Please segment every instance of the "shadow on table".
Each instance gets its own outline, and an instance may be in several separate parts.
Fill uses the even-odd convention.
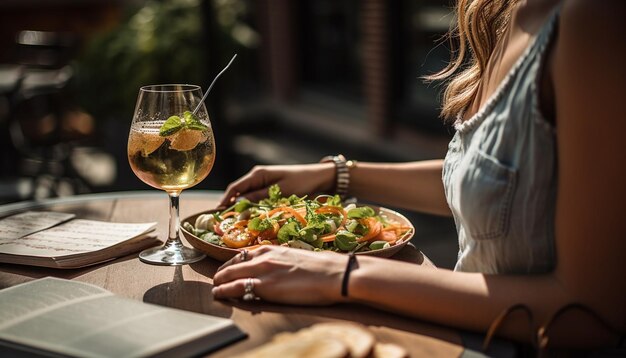
[[[210,257],[206,257],[202,262],[196,263],[189,265],[190,268],[196,272],[212,279],[219,268],[223,263],[214,259]]]
[[[143,300],[145,302],[194,312],[208,314],[225,318],[230,318],[232,314],[232,307],[221,301],[215,301],[211,292],[213,285],[204,282],[196,281],[186,281],[183,276],[183,270],[181,265],[175,268],[173,280],[170,282],[157,285],[149,289],[144,293]]]

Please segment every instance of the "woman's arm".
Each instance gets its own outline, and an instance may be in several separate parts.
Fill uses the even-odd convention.
[[[385,205],[410,209],[427,213],[443,215],[450,215],[450,210],[445,199],[442,181],[442,160],[437,160],[406,163],[371,163],[359,162],[357,166],[351,169],[349,194],[365,200],[370,200]],[[234,197],[243,196],[254,202],[267,196],[267,188],[273,184],[278,184],[285,195],[293,194],[300,195],[315,193],[330,193],[333,189],[335,177],[335,166],[331,163],[272,166],[258,166],[238,180],[229,185],[221,202],[221,206],[227,206]]]
[[[442,170],[443,160],[424,161],[405,163],[358,163],[356,167],[352,169],[350,183],[349,194],[362,199],[431,214],[451,216],[450,209],[446,201],[442,179]]]

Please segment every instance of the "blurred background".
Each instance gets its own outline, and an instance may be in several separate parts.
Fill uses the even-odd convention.
[[[193,83],[206,88],[235,52],[239,55],[229,71],[220,78],[206,103],[215,132],[218,155],[210,177],[193,189],[219,190],[257,164],[317,162],[324,155],[342,153],[348,158],[366,161],[408,161],[443,157],[453,131],[438,118],[440,86],[425,83],[419,78],[443,68],[450,55],[446,45],[434,46],[452,23],[450,2],[446,0],[128,0],[4,0],[0,1],[0,203],[97,192],[150,189],[131,172],[126,155],[126,142],[138,90],[142,85],[164,83]],[[452,219],[403,212],[418,226],[416,242],[439,266],[450,267],[456,259],[456,236]]]

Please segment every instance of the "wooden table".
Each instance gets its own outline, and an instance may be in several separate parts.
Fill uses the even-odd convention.
[[[364,324],[376,335],[379,341],[395,343],[406,348],[413,357],[459,356],[465,352],[459,331],[392,314],[362,305],[337,305],[324,307],[285,306],[265,302],[217,301],[211,296],[212,277],[221,263],[209,258],[191,265],[173,267],[148,265],[140,262],[135,254],[106,263],[82,269],[61,270],[4,264],[0,264],[0,289],[46,276],[52,276],[91,283],[102,287],[118,295],[151,303],[233,319],[240,328],[248,334],[248,338],[212,353],[211,357],[230,357],[266,342],[276,333],[297,330],[317,322],[328,321],[352,321]],[[158,221],[157,232],[160,238],[167,236],[168,201],[164,192],[126,192],[86,195],[35,202],[26,202],[0,206],[0,217],[26,210],[50,210],[73,213],[79,218],[120,222],[141,222]],[[195,213],[214,208],[220,193],[208,191],[190,191],[182,194],[180,208],[182,219]],[[393,258],[424,264],[424,257],[414,246],[408,246]]]

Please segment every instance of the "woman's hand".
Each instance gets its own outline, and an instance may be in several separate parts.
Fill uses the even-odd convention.
[[[264,245],[257,249],[249,251],[244,262],[242,255],[238,255],[222,265],[214,277],[214,283],[213,294],[216,299],[235,298],[242,298],[245,292],[244,286],[247,279],[252,277],[254,285],[254,294],[264,300],[282,303],[293,304],[325,305],[341,301],[341,282],[348,258],[347,256],[331,252],[314,252],[278,246]]]
[[[257,201],[267,197],[267,190],[271,184],[275,184],[279,185],[283,194],[288,195],[295,194],[299,196],[315,193],[328,192],[332,190],[334,184],[335,168],[333,163],[317,163],[316,164],[261,166],[256,166],[248,173],[228,186],[220,202],[220,206],[228,206],[232,204],[236,198],[241,196],[246,198],[251,201]]]

